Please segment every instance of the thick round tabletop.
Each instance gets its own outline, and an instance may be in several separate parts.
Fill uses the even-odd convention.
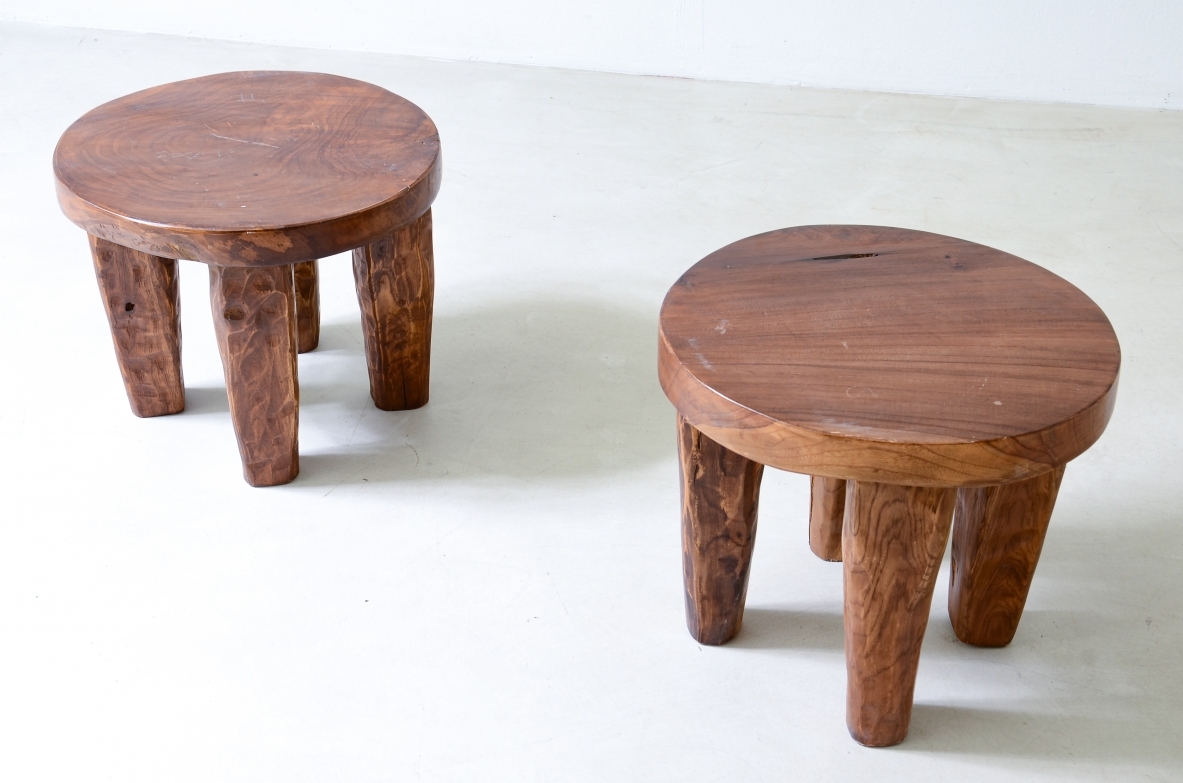
[[[367,244],[425,213],[439,189],[441,164],[440,145],[435,123],[417,106],[378,86],[333,75],[293,72],[243,72],[214,75],[155,87],[107,103],[83,115],[63,135],[53,156],[59,201],[67,217],[94,235],[159,256],[230,265],[271,265],[319,258]]]
[[[1113,412],[1120,361],[1119,343],[1106,316],[1084,293],[1049,271],[1014,256],[978,244],[924,232],[870,226],[811,226],[780,230],[744,239],[707,256],[684,274],[670,290],[661,310],[659,367],[662,387],[680,413],[704,434],[745,457],[786,470],[836,478],[925,486],[981,486],[1018,480],[1050,470],[1078,456],[1100,436]]]

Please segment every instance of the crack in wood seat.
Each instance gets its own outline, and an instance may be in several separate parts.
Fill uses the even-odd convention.
[[[209,264],[213,314],[246,481],[257,487],[288,483],[299,473],[297,352],[313,351],[319,340],[318,259],[352,249],[373,400],[383,410],[415,409],[427,403],[434,276],[430,209],[441,181],[440,140],[433,121],[415,105],[375,85],[328,74],[262,71],[219,74],[155,87],[104,104],[82,116],[60,138],[53,161],[59,203],[67,217],[88,232],[97,276],[132,410],[141,417],[176,413],[184,409],[176,258]]]
[[[659,377],[678,414],[686,598],[689,630],[702,643],[723,644],[739,632],[755,531],[760,481],[764,465],[812,475],[810,546],[823,559],[843,562],[848,680],[848,726],[855,740],[874,747],[899,743],[907,733],[919,653],[940,561],[953,525],[950,615],[959,639],[980,646],[1008,645],[1017,629],[1065,465],[1097,441],[1113,412],[1120,361],[1119,343],[1105,314],[1081,291],[1045,269],[1003,252],[966,241],[919,231],[871,226],[806,226],[756,235],[712,253],[686,272],[668,292],[660,317]]]

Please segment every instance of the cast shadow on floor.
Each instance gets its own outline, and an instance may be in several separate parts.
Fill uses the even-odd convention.
[[[313,486],[464,478],[501,477],[529,482],[627,472],[675,455],[674,413],[659,387],[656,374],[657,314],[645,314],[591,300],[514,300],[458,313],[437,313],[433,326],[430,403],[421,409],[401,412],[380,412],[369,398],[360,324],[353,320],[323,325],[320,349],[301,356],[301,434],[314,431],[320,441],[333,441],[332,446],[301,450],[301,472],[296,485]]]
[[[1008,648],[975,648],[957,641],[947,618],[946,592],[938,587],[922,653],[911,731],[898,750],[996,758],[1005,766],[1019,760],[1081,761],[1107,765],[1129,765],[1171,777],[1183,768],[1183,744],[1177,741],[1178,704],[1183,700],[1183,685],[1177,677],[1177,650],[1183,647],[1183,624],[1178,622],[1172,597],[1183,594],[1183,571],[1147,573],[1140,550],[1146,544],[1167,552],[1183,549],[1183,521],[1155,513],[1149,501],[1144,509],[1079,505],[1057,520],[1064,529],[1050,536],[1036,575],[1035,599],[1025,612],[1014,642]],[[736,649],[832,652],[834,666],[844,666],[842,617],[839,611],[802,610],[789,607],[747,608],[741,632],[727,647]],[[957,682],[951,696],[934,701],[927,681]],[[1146,602],[1147,580],[1154,579],[1158,599]],[[1145,523],[1132,531],[1127,519],[1140,518]],[[939,577],[943,587],[948,578],[947,562]],[[1137,605],[1146,616],[1129,611]]]

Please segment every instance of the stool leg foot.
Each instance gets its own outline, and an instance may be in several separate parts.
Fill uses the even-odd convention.
[[[843,531],[845,649],[848,669],[847,722],[852,737],[863,745],[878,747],[898,744],[906,736],[911,716],[915,679],[936,578],[949,533],[957,489],[900,486],[858,481],[848,483],[847,510]]]
[[[740,631],[756,527],[759,490],[764,466],[732,452],[708,438],[679,415],[678,419],[681,489],[683,564],[688,629],[693,637],[702,644],[720,645],[733,638]]]
[[[293,264],[296,301],[296,310],[298,341],[298,353],[304,353],[315,350],[319,343],[320,329],[320,309],[318,260]]]
[[[253,486],[271,486],[291,482],[299,472],[297,436],[299,395],[297,373],[297,343],[293,270],[291,265],[264,267],[225,267],[210,265],[211,300],[216,333],[225,373],[231,415],[237,436],[246,481]]]
[[[430,351],[434,282],[431,210],[417,220],[399,229],[391,235],[353,251],[353,269],[361,312],[372,398],[379,409],[390,411],[419,408],[428,403]]]
[[[840,562],[842,558],[842,532],[846,491],[846,481],[839,479],[811,476],[811,505],[809,531],[809,542],[811,550],[821,559],[832,562]]]
[[[151,417],[177,413],[184,409],[184,386],[181,362],[180,308],[176,260],[151,255],[90,235],[89,239],[95,270],[110,326],[119,365],[132,410],[138,417]]]
[[[961,641],[975,646],[1002,647],[1011,642],[1017,630],[1065,469],[1061,467],[1027,480],[999,486],[961,489],[958,494],[952,543],[952,564],[949,598],[949,614],[955,633]]]

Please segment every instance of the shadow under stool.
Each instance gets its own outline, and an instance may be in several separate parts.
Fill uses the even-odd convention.
[[[975,646],[1005,646],[1017,629],[1066,463],[1088,449],[1105,430],[1115,402],[1121,351],[1105,314],[1083,292],[1043,268],[996,249],[931,233],[884,227],[835,225],[785,229],[743,239],[704,258],[673,284],[660,315],[659,370],[661,385],[678,412],[684,578],[689,631],[702,644],[723,645],[740,631],[756,527],[759,488],[765,465],[813,476],[809,545],[823,559],[843,562],[848,729],[855,740],[870,747],[897,744],[907,736],[919,656],[939,567],[952,526],[952,565],[949,612],[958,639]]]
[[[215,75],[163,85],[120,98],[88,112],[66,130],[53,153],[58,200],[67,218],[88,231],[94,264],[132,411],[142,418],[177,413],[184,409],[176,258],[207,263],[213,316],[246,481],[255,487],[290,483],[299,472],[297,353],[315,349],[319,338],[318,259],[350,250],[361,311],[372,398],[380,410],[411,410],[427,403],[434,280],[430,208],[441,181],[440,141],[435,125],[419,107],[375,85],[332,75],[295,72],[241,72]]]

